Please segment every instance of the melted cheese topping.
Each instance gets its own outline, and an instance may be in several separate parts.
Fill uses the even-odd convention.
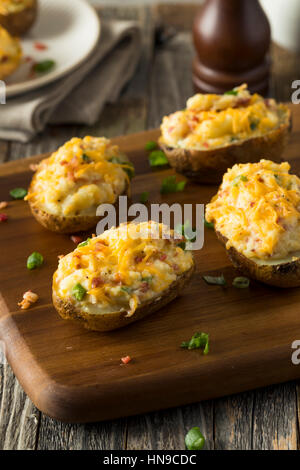
[[[187,101],[187,108],[164,117],[161,127],[161,142],[169,147],[202,150],[207,150],[213,148],[228,146],[253,137],[257,137],[266,134],[288,120],[288,111],[284,105],[278,104],[272,99],[266,100],[258,94],[251,95],[247,89],[247,85],[243,85],[233,90],[232,94],[217,95],[213,94],[197,94]]]
[[[118,196],[126,191],[129,184],[129,178],[126,170],[132,168],[125,155],[121,153],[119,148],[111,143],[108,139],[87,136],[83,139],[75,138],[68,142],[48,158],[42,161],[39,166],[30,186],[28,195],[25,199],[29,199],[35,204],[50,214],[67,216],[82,215],[95,215],[97,206],[102,203],[115,203]]]
[[[11,36],[4,28],[0,26],[0,78],[4,78],[10,74],[16,69],[20,62],[22,54],[22,51],[20,43],[18,39]]]
[[[183,237],[174,239],[174,232],[163,225],[151,221],[138,224],[122,224],[118,227],[106,231],[101,235],[92,239],[84,246],[80,246],[60,260],[58,269],[54,276],[54,290],[60,297],[74,303],[78,303],[72,295],[72,288],[79,282],[87,292],[84,298],[80,303],[80,308],[90,313],[106,313],[118,311],[127,311],[131,316],[140,304],[160,296],[178,277],[193,266],[193,258],[191,253],[182,249],[178,245]]]
[[[32,6],[34,2],[33,0],[1,0],[0,5],[0,14],[4,15],[8,15],[13,13],[17,13],[24,10],[25,9],[32,7]]]
[[[217,194],[207,206],[206,211],[206,221],[215,223],[215,229],[228,239],[227,248],[233,247],[249,258],[268,260],[283,259],[300,250],[300,179],[295,175],[289,174],[290,165],[286,162],[279,164],[266,160],[262,160],[258,163],[250,164],[236,164],[224,175],[222,183]]]

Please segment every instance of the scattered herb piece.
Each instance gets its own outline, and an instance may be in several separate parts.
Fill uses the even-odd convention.
[[[214,277],[209,275],[203,276],[203,278],[207,284],[214,285],[226,285],[226,281],[223,274],[220,276]]]
[[[162,150],[154,150],[150,153],[149,158],[149,162],[151,167],[154,167],[168,165],[168,160],[165,154]]]
[[[140,202],[144,204],[147,203],[147,202],[149,198],[149,192],[143,192],[140,197]]]
[[[85,296],[87,291],[86,290],[80,283],[78,283],[73,287],[72,292],[72,294],[75,299],[79,301],[83,300],[83,299]]]
[[[184,242],[177,243],[179,244],[177,246],[181,248],[183,250],[187,249],[186,248],[186,242],[182,241]]]
[[[204,223],[205,227],[210,229],[214,229],[214,223],[210,222],[208,222],[205,218]]]
[[[158,148],[158,146],[156,142],[154,141],[148,141],[145,146],[145,150],[148,151],[152,151]]]
[[[112,157],[110,161],[112,163],[116,164],[123,165],[122,168],[128,175],[131,180],[135,175],[135,170],[134,166],[131,162],[122,160],[117,157]]]
[[[90,240],[90,238],[88,238],[88,239],[78,244],[78,247],[83,247],[87,245],[88,245],[88,244]]]
[[[185,341],[181,343],[181,348],[192,350],[193,349],[202,349],[204,355],[207,355],[209,351],[209,335],[205,333],[201,332],[202,333],[196,332],[189,341]]]
[[[28,257],[27,262],[27,267],[30,271],[31,270],[35,269],[39,267],[43,264],[43,257],[40,253],[36,252],[34,252]]]
[[[123,291],[129,294],[133,291],[132,290],[131,288],[126,286],[122,286],[121,289]]]
[[[48,72],[52,69],[53,69],[55,65],[55,61],[48,59],[50,60],[43,60],[45,61],[35,63],[33,67],[34,72],[39,73],[44,73]]]
[[[91,163],[92,159],[87,155],[86,154],[82,154],[82,160],[86,163]]]
[[[248,178],[244,175],[239,175],[235,178],[234,179],[232,183],[233,186],[238,186],[238,185],[240,181],[245,182],[249,181],[248,180]]]
[[[167,177],[162,181],[161,191],[160,189],[161,194],[166,194],[176,192],[180,192],[184,190],[186,183],[186,181],[182,181],[178,182],[176,180],[176,175],[172,175]]]
[[[238,95],[238,91],[234,89],[227,91],[223,94],[226,95],[232,95],[236,96]]]
[[[194,427],[189,430],[185,437],[185,444],[188,450],[201,450],[203,447],[205,443],[205,439],[201,432],[199,427]]]
[[[259,124],[260,120],[255,118],[252,118],[250,122],[250,129],[253,130],[257,129],[257,128]]]
[[[149,277],[144,277],[142,278],[142,282],[145,282],[150,283],[152,280],[153,279],[152,276],[147,276]]]
[[[27,190],[23,188],[14,188],[16,189],[12,189],[9,193],[12,198],[17,200],[24,199],[24,198],[27,194]]]
[[[248,288],[250,284],[250,282],[249,278],[245,277],[237,277],[235,278],[234,279],[232,285],[237,288]]]

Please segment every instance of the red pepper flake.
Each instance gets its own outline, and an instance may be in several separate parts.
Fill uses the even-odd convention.
[[[49,47],[45,44],[41,42],[36,42],[35,41],[34,46],[37,50],[47,50],[48,48]]]
[[[82,242],[83,240],[83,238],[79,236],[73,235],[70,237],[72,241],[76,244],[78,244]]]
[[[8,216],[6,214],[2,213],[0,213],[0,223],[2,222],[6,222],[8,220]]]
[[[121,358],[121,360],[123,364],[127,364],[132,360],[130,356],[126,356],[126,357]]]
[[[103,280],[99,277],[95,277],[97,278],[93,278],[92,281],[91,286],[94,290],[94,288],[98,288],[102,283],[103,285]]]

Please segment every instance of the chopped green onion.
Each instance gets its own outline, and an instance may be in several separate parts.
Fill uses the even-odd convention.
[[[73,287],[72,292],[72,294],[75,299],[79,301],[81,301],[85,296],[87,291],[86,290],[80,283],[78,283]]]
[[[232,183],[233,186],[238,186],[238,185],[240,181],[245,182],[249,181],[248,180],[248,178],[244,175],[239,175],[235,178],[234,179]]]
[[[77,247],[83,247],[87,245],[88,245],[88,244],[90,240],[90,238],[88,238],[88,239],[78,244]]]
[[[14,188],[16,189],[12,189],[9,193],[12,198],[17,200],[24,199],[24,198],[27,194],[27,190],[23,188]]]
[[[208,222],[205,218],[204,223],[205,227],[210,229],[214,229],[214,223],[210,222]]]
[[[121,289],[123,291],[129,294],[132,292],[132,288],[126,286],[122,286]]]
[[[144,204],[147,203],[147,202],[149,198],[149,192],[143,192],[140,197],[140,202]]]
[[[166,194],[176,192],[180,192],[184,190],[186,183],[186,181],[182,181],[178,182],[176,180],[176,175],[172,175],[167,177],[162,181],[161,191],[160,189],[161,194]]]
[[[201,332],[202,333],[196,332],[189,341],[186,341],[182,342],[181,347],[182,348],[190,350],[195,349],[202,349],[204,355],[207,355],[209,351],[209,335],[205,333]]]
[[[55,65],[55,61],[51,60],[45,60],[41,62],[39,62],[34,64],[33,68],[35,72],[40,73],[44,73],[50,71]]]
[[[207,284],[214,285],[226,285],[226,281],[223,275],[223,274],[220,276],[215,277],[211,276],[203,276],[203,278],[206,282]]]
[[[153,150],[157,149],[158,146],[156,142],[154,141],[148,141],[145,146],[145,150],[149,151],[153,151]]]
[[[234,278],[232,285],[237,288],[248,288],[250,284],[250,280],[246,277],[238,277]]]
[[[253,130],[257,129],[257,128],[259,124],[260,120],[256,118],[252,118],[251,123],[250,121],[250,126],[251,130]]]
[[[168,160],[165,154],[162,150],[155,150],[151,152],[149,156],[149,162],[151,167],[154,167],[168,165]]]
[[[27,262],[27,267],[30,271],[31,270],[35,269],[39,267],[43,264],[43,257],[40,253],[36,252],[34,252],[28,257]]]
[[[205,439],[201,432],[199,427],[194,427],[189,430],[185,437],[185,444],[188,450],[201,450],[203,447],[205,443]]]
[[[234,89],[227,91],[223,94],[226,95],[234,95],[234,96],[238,95],[238,91]]]
[[[84,162],[89,163],[93,160],[88,156],[89,155],[84,154],[83,153],[82,158],[84,161]]]
[[[183,250],[185,250],[186,246],[186,242],[180,242],[177,246],[181,248]]]
[[[132,179],[135,175],[135,171],[134,166],[131,162],[124,160],[123,161],[117,157],[112,157],[110,160],[110,162],[115,164],[124,165],[124,167],[122,167],[123,171],[127,173],[130,179]]]
[[[150,283],[152,281],[153,277],[151,276],[147,276],[149,277],[144,277],[142,278],[142,282],[145,282]]]

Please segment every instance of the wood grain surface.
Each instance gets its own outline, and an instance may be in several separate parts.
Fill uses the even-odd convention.
[[[278,449],[299,448],[300,396],[298,382],[293,382],[177,408],[102,423],[71,425],[58,422],[39,412],[25,394],[8,365],[0,365],[0,449],[184,449],[184,435],[191,426],[199,425],[206,438],[206,449]],[[196,5],[158,5],[151,8],[142,6],[101,8],[102,17],[134,19],[143,27],[143,49],[142,60],[135,76],[116,104],[107,106],[96,125],[91,127],[79,126],[50,127],[28,144],[0,142],[0,161],[9,161],[44,152],[52,151],[72,136],[89,134],[113,136],[135,132],[159,125],[162,115],[183,106],[186,100],[193,92],[191,81],[191,62],[194,55],[190,32]],[[291,94],[291,82],[300,76],[300,57],[273,45],[272,54],[272,71],[270,95],[281,101],[289,101]],[[154,32],[157,25],[177,28],[178,33],[173,39],[158,47],[154,40]]]

